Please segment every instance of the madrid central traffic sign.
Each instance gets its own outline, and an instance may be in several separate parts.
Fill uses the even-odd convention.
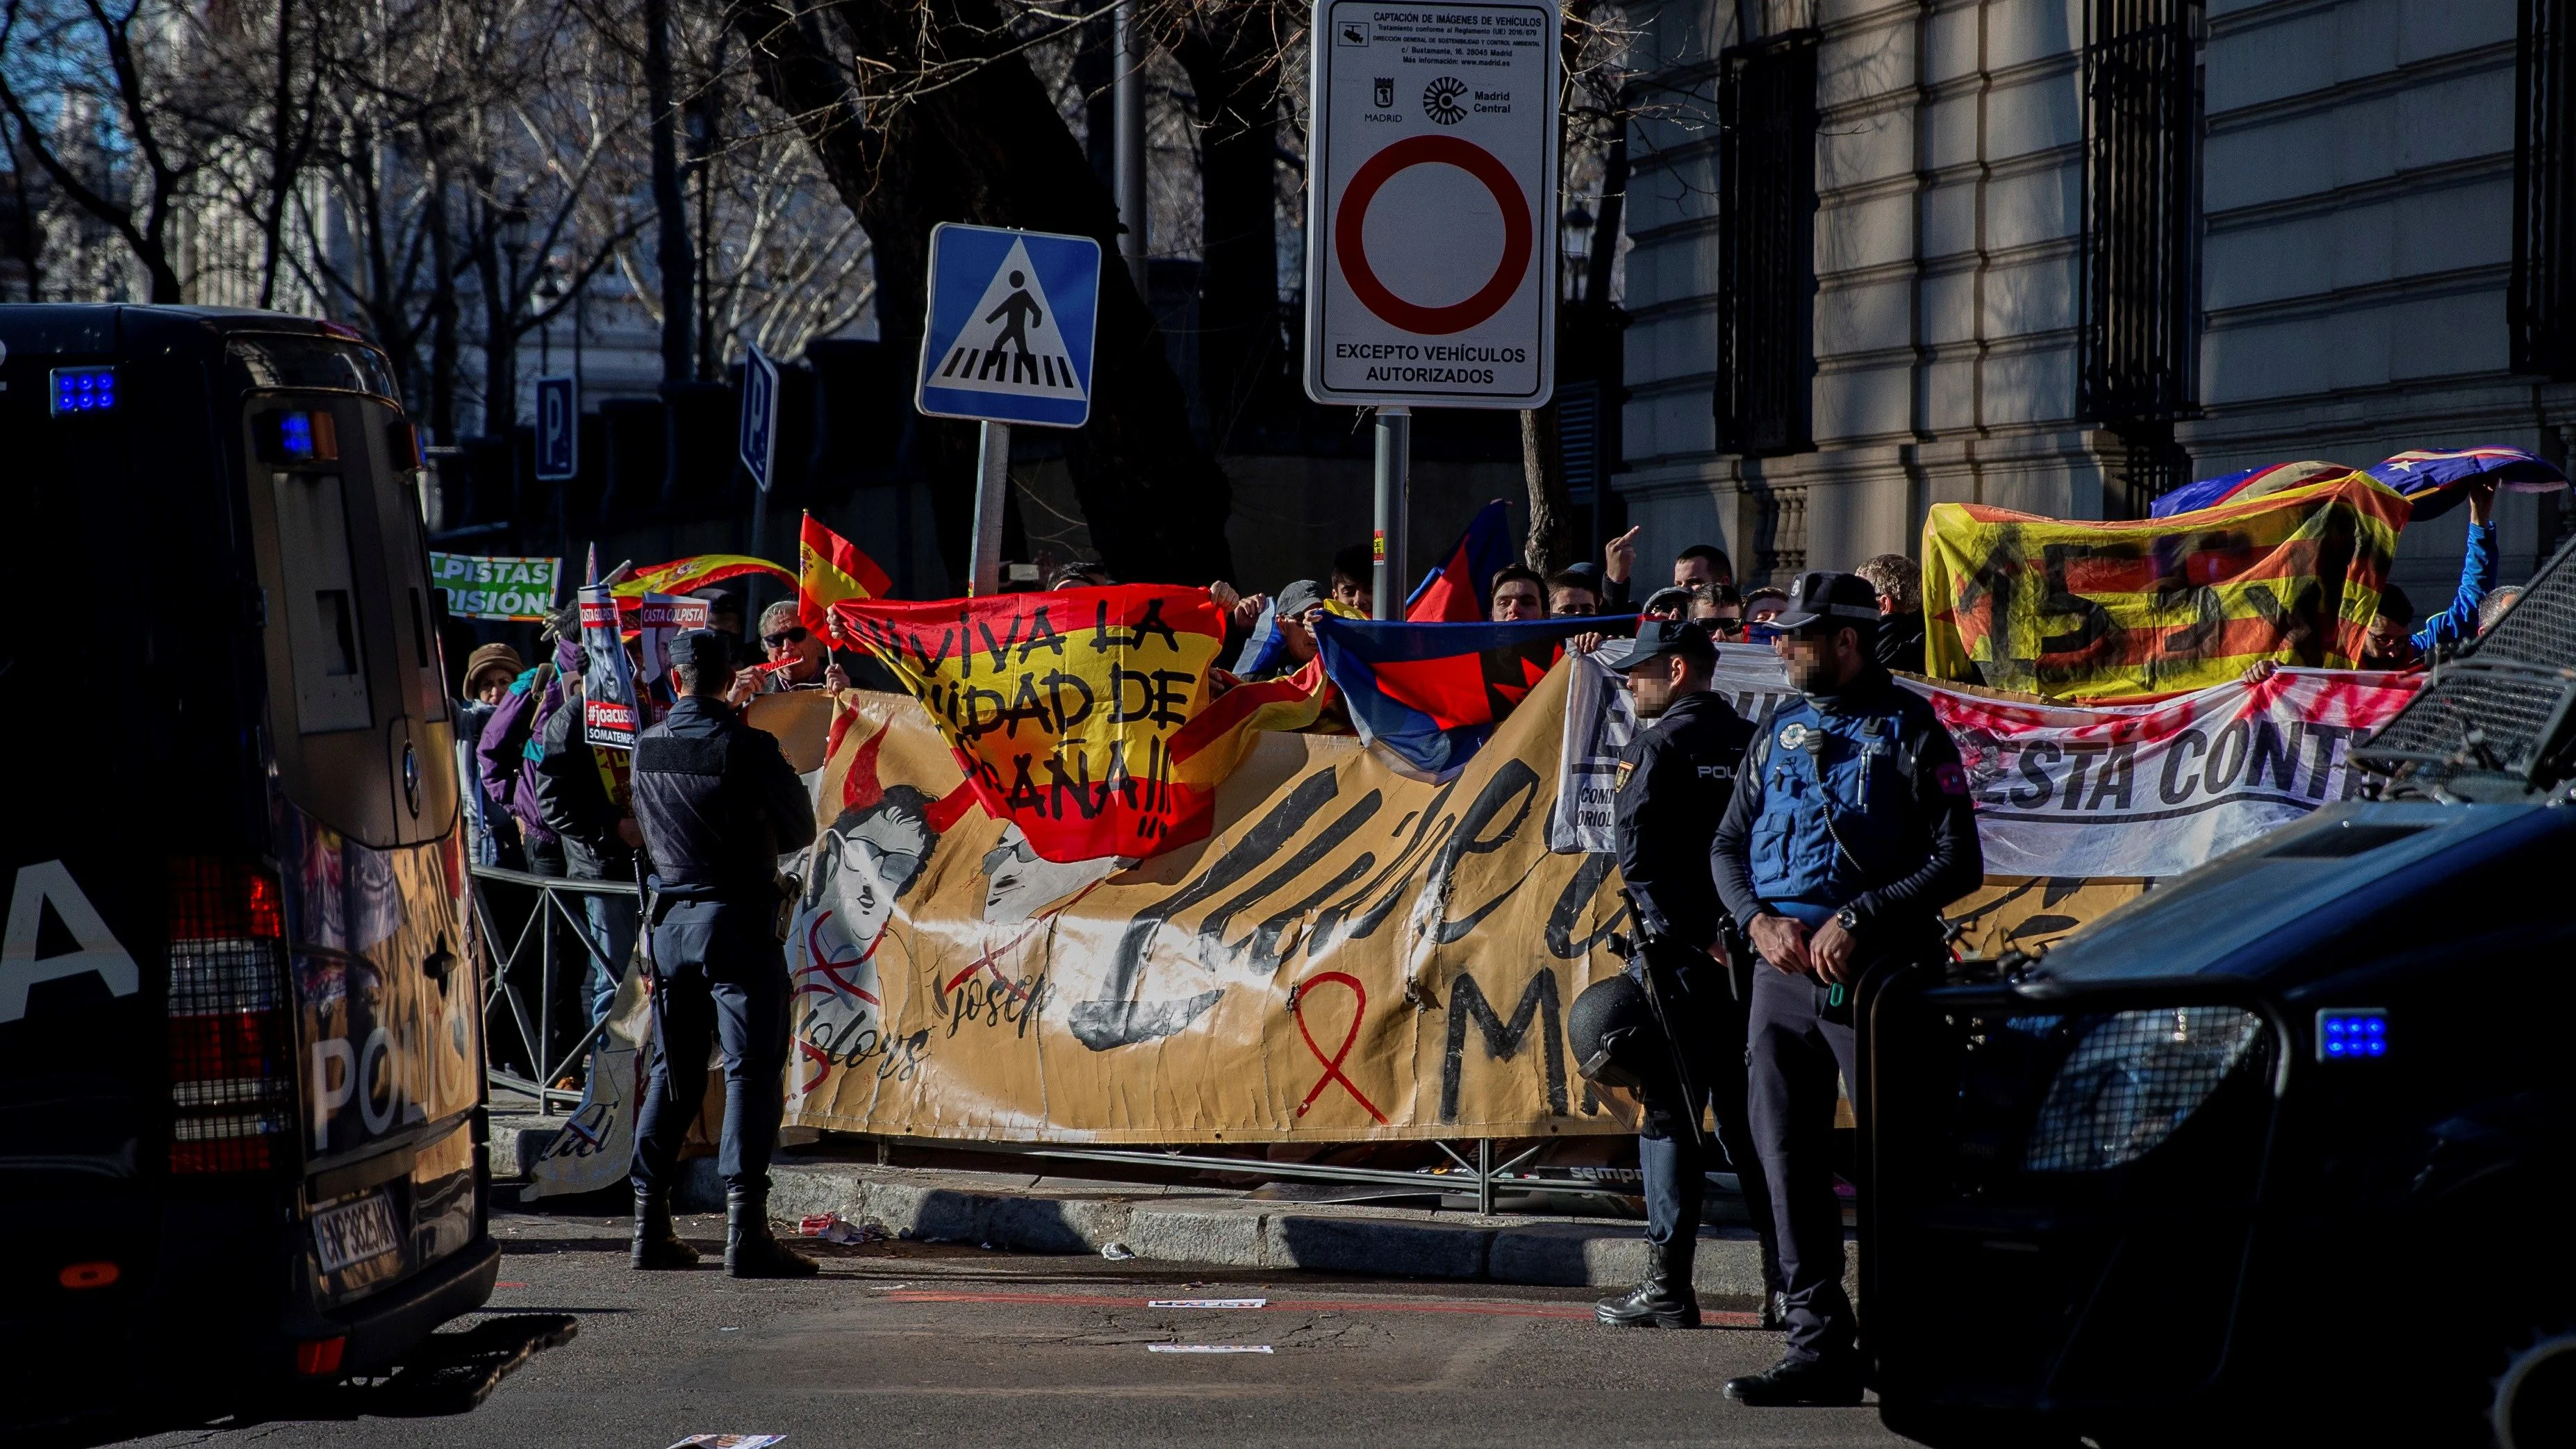
[[[1552,393],[1555,284],[1553,217],[1556,193],[1560,20],[1554,4],[1496,3],[1405,5],[1363,0],[1317,0],[1314,19],[1306,322],[1306,392],[1318,403],[1514,408],[1540,407]]]
[[[929,274],[929,299],[916,402],[925,415],[1078,428],[1088,419],[1101,259],[1099,243],[1088,237],[943,223],[933,230]]]

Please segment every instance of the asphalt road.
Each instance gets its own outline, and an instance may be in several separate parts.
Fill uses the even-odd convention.
[[[1589,1322],[1590,1290],[1358,1279],[1309,1273],[1193,1280],[1156,1266],[907,1243],[817,1248],[825,1274],[795,1283],[734,1282],[719,1271],[720,1218],[683,1219],[680,1231],[710,1256],[697,1273],[640,1274],[626,1268],[623,1220],[508,1214],[494,1224],[507,1249],[493,1311],[576,1315],[577,1338],[531,1358],[468,1415],[381,1418],[361,1388],[320,1405],[115,1441],[152,1445],[486,1445],[501,1449],[663,1449],[694,1433],[785,1433],[788,1449],[903,1442],[1060,1446],[1097,1444],[1582,1446],[1603,1444],[1896,1445],[1870,1410],[1749,1410],[1723,1400],[1719,1383],[1777,1358],[1778,1336],[1745,1329],[1609,1331]],[[1260,1310],[1151,1309],[1149,1299],[1266,1297]],[[1270,1354],[1160,1354],[1155,1344],[1269,1346]]]

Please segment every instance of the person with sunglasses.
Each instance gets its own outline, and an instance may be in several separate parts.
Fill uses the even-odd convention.
[[[1732,584],[1703,583],[1690,587],[1686,610],[1689,621],[1701,624],[1714,640],[1734,640],[1742,637],[1744,608],[1742,598]]]
[[[791,598],[771,603],[760,615],[759,641],[770,667],[753,667],[737,671],[725,697],[738,707],[757,694],[812,689],[842,690],[851,684],[846,672],[833,658],[825,640],[801,622],[798,604]]]

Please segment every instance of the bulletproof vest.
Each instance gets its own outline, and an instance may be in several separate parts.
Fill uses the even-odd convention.
[[[643,733],[633,754],[633,810],[652,850],[655,869],[666,886],[707,888],[726,893],[775,894],[775,855],[770,828],[755,802],[730,783],[729,761],[739,734],[731,729],[709,735],[674,736],[665,725]]]
[[[1889,691],[1883,703],[1824,712],[1803,695],[1786,696],[1771,716],[1760,742],[1762,808],[1750,831],[1750,870],[1758,899],[1839,908],[1872,887],[1912,872],[1928,857],[1928,843],[1917,819],[1902,752],[1904,720],[1899,707],[1904,697]]]

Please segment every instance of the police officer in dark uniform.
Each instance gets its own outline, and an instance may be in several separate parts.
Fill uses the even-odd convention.
[[[1646,622],[1622,666],[1641,726],[1620,757],[1615,794],[1616,839],[1621,874],[1638,913],[1640,949],[1629,970],[1658,995],[1673,1038],[1660,1061],[1643,1062],[1639,1153],[1648,1212],[1649,1275],[1634,1292],[1598,1304],[1598,1321],[1614,1326],[1697,1327],[1701,1321],[1691,1278],[1707,1168],[1716,1164],[1703,1139],[1702,1111],[1713,1104],[1718,1144],[1740,1179],[1751,1220],[1762,1241],[1766,1284],[1776,1286],[1770,1195],[1747,1129],[1745,982],[1750,954],[1723,941],[1732,932],[1707,865],[1711,838],[1734,793],[1737,767],[1753,729],[1709,686],[1717,650],[1701,624],[1676,620]]]
[[[1752,1130],[1773,1196],[1789,1331],[1785,1357],[1767,1372],[1727,1381],[1726,1395],[1747,1404],[1855,1404],[1864,1390],[1854,1311],[1843,1289],[1843,1224],[1833,1181],[1837,1080],[1854,1081],[1854,988],[1872,967],[1937,958],[1944,948],[1939,909],[1979,885],[1983,867],[1965,778],[1955,746],[1926,701],[1896,684],[1872,652],[1879,613],[1873,586],[1851,573],[1810,572],[1797,579],[1778,624],[1795,694],[1782,699],[1759,726],[1711,851],[1716,884],[1728,911],[1758,951],[1750,1010]]]
[[[768,1168],[783,1114],[783,1077],[789,1042],[787,973],[780,928],[782,898],[777,856],[809,844],[817,831],[813,804],[773,735],[748,727],[722,698],[732,679],[732,642],[711,629],[678,634],[671,648],[680,700],[665,720],[641,734],[634,754],[632,804],[657,874],[647,884],[654,1004],[654,1054],[630,1169],[637,1199],[631,1264],[638,1269],[689,1268],[698,1257],[672,1230],[668,1196],[682,1141],[703,1100],[711,1036],[722,1043],[727,1093],[718,1166],[728,1185],[726,1270],[735,1277],[788,1277],[814,1274],[818,1265],[778,1243],[768,1230]]]

